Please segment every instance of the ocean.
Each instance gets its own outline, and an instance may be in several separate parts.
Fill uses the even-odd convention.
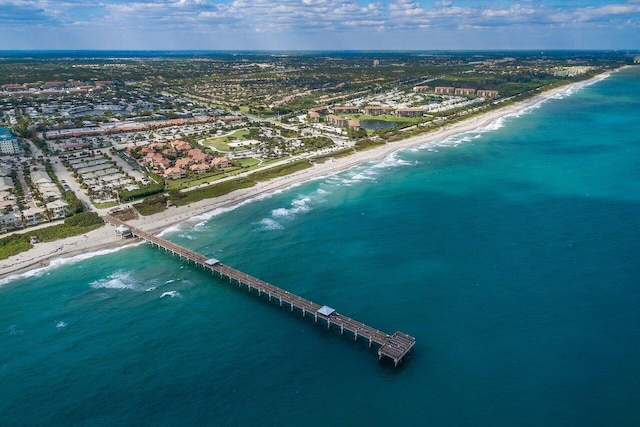
[[[0,425],[154,425],[323,425],[640,426],[640,181],[640,67],[626,68],[597,83],[574,87],[551,99],[480,129],[443,140],[436,148],[418,147],[221,212],[196,218],[165,233],[164,237],[389,333],[399,330],[416,337],[417,343],[409,358],[396,369],[361,342],[237,288],[146,244],[80,260],[68,260],[42,271],[0,283]]]

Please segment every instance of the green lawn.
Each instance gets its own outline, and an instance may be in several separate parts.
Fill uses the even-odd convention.
[[[118,206],[118,202],[114,202],[116,201],[112,202],[102,202],[104,203],[97,202],[93,202],[93,204],[96,208],[101,209],[109,208],[113,207]]]
[[[162,212],[167,209],[167,202],[165,196],[152,196],[144,201],[133,205],[140,215],[147,216]]]
[[[235,160],[244,168],[249,168],[257,165],[261,162],[257,159],[253,158],[243,158],[245,159],[241,159]]]
[[[402,124],[417,124],[425,121],[425,117],[397,117],[394,115],[380,115],[374,116],[362,114],[348,115],[348,116],[360,120],[379,120],[397,123]]]
[[[230,148],[227,143],[234,140],[240,140],[245,139],[249,134],[249,129],[240,129],[230,134],[222,137],[207,139],[203,142],[204,145],[209,146],[221,151],[229,151]]]
[[[222,138],[216,138],[214,139],[207,139],[202,142],[202,144],[208,147],[211,147],[219,151],[226,152],[230,150],[230,148]]]
[[[204,199],[216,197],[229,193],[237,189],[251,187],[259,181],[265,181],[275,177],[287,175],[312,166],[308,160],[300,160],[295,162],[289,163],[253,173],[247,177],[241,177],[228,181],[226,181],[199,189],[186,192],[172,192],[170,198],[175,205],[184,205]]]

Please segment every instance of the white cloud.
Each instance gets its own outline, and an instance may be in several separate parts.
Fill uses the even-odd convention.
[[[358,31],[368,34],[372,29],[383,32],[406,31],[430,33],[434,31],[455,31],[461,29],[506,29],[517,28],[523,31],[544,32],[554,28],[566,28],[582,29],[593,27],[640,28],[640,0],[603,0],[598,3],[581,1],[537,0],[495,0],[488,2],[465,0],[441,0],[434,2],[423,0],[204,0],[77,0],[0,0],[0,36],[11,30],[28,31],[32,23],[43,29],[86,28],[113,34],[131,34],[152,39],[160,33],[169,38],[177,38],[187,35],[209,34],[223,37],[234,35],[238,37],[250,34],[271,34],[274,39],[302,39],[304,34],[339,34],[346,32],[359,37]]]

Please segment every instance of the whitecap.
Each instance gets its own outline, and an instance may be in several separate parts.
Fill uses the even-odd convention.
[[[58,323],[57,321],[56,328],[61,329],[66,327],[67,325],[67,323],[63,321],[59,321]]]
[[[169,291],[161,294],[160,298],[168,297],[175,298],[182,298],[182,295],[177,291]]]
[[[271,215],[275,217],[284,217],[288,215],[288,209],[284,208],[278,208],[271,211]]]
[[[187,227],[192,226],[192,230],[196,230],[207,224],[208,221],[214,217],[233,211],[247,204],[268,199],[276,195],[287,191],[305,183],[295,183],[286,188],[276,189],[271,192],[261,194],[251,198],[248,198],[238,203],[234,202],[234,198],[228,199],[229,206],[220,207],[189,218],[184,221],[180,224],[166,229],[159,233],[158,236],[161,237],[180,231]],[[314,178],[314,180],[326,178],[326,176]]]
[[[279,218],[285,218],[294,216],[298,214],[309,212],[313,208],[308,204],[311,202],[311,198],[307,197],[302,197],[291,202],[291,208],[281,208],[273,209],[270,213],[272,217]]]
[[[124,289],[135,290],[139,289],[139,285],[129,272],[118,271],[110,275],[106,278],[97,280],[90,283],[90,286],[95,289]]]
[[[178,232],[183,230],[181,224],[177,224],[173,226],[171,226],[163,230],[159,233],[158,232],[158,236],[162,236],[166,234],[170,234]]]
[[[154,291],[157,287],[153,286],[155,287],[150,287],[145,289],[145,292],[150,292]]]
[[[415,163],[399,158],[399,150],[398,152],[394,152],[388,155],[382,160],[373,165],[374,169],[400,167],[412,165]]]
[[[278,222],[270,218],[265,218],[258,222],[262,227],[263,230],[279,230],[284,229],[284,226]]]

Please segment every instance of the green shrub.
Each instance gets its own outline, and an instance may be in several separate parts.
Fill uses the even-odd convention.
[[[146,197],[160,193],[164,191],[164,183],[160,184],[151,184],[137,190],[128,191],[124,191],[120,192],[119,197],[122,202],[126,202]]]
[[[27,236],[23,234],[13,234],[0,239],[0,259],[5,259],[22,252],[29,250],[32,246]]]

